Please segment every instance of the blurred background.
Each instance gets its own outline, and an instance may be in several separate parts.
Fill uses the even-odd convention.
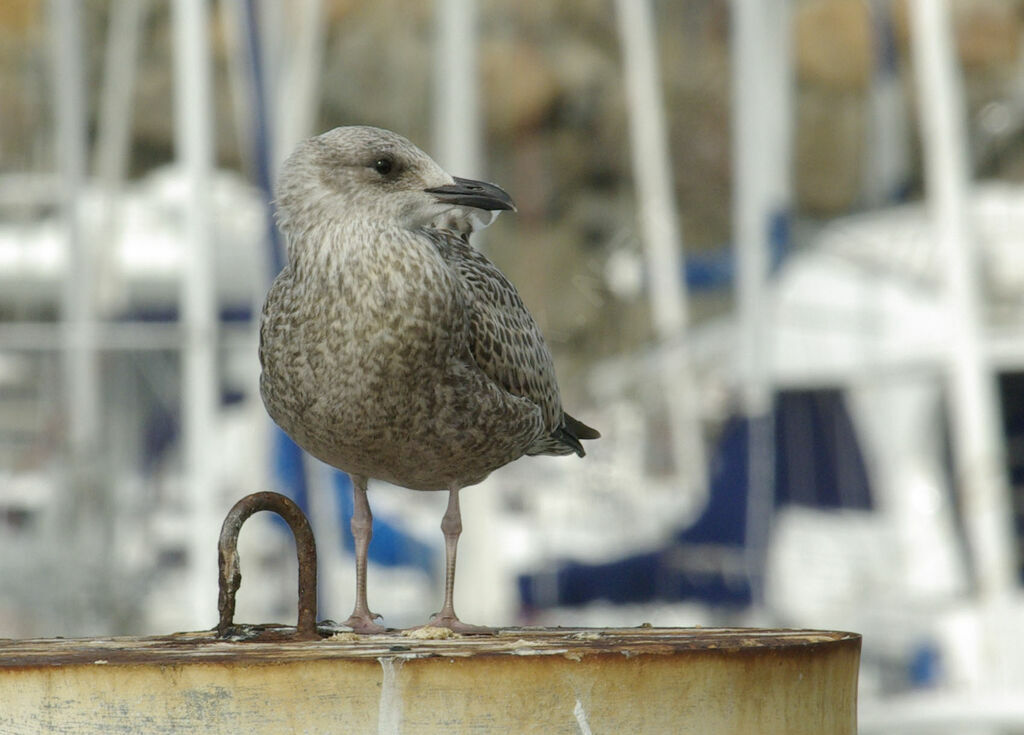
[[[0,19],[0,637],[150,634],[210,628],[216,621],[216,538],[223,515],[243,495],[268,488],[290,494],[310,513],[320,549],[321,617],[344,620],[353,600],[348,478],[304,456],[269,422],[258,396],[257,323],[263,295],[284,260],[270,205],[275,169],[299,140],[341,124],[372,124],[403,133],[456,175],[486,178],[510,191],[520,211],[500,218],[477,242],[517,285],[554,351],[566,408],[604,433],[585,459],[528,457],[466,492],[456,603],[463,620],[491,625],[749,625],[848,629],[864,634],[860,725],[863,732],[1024,732],[1024,657],[1020,633],[1024,496],[1024,3],[1017,0],[593,0],[442,0],[412,3],[396,0],[4,0]],[[369,491],[376,521],[369,576],[370,605],[393,627],[422,623],[441,605],[443,496],[375,485]],[[286,526],[261,513],[242,531],[239,621],[294,621],[295,556]]]

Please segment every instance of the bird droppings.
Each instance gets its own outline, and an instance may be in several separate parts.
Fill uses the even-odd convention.
[[[568,637],[573,640],[598,640],[602,637],[602,633],[599,631],[580,631],[569,636]]]
[[[343,642],[354,642],[359,640],[363,637],[354,632],[348,631],[339,631],[330,636],[325,640]]]
[[[419,640],[443,640],[453,638],[460,638],[463,636],[448,628],[427,625],[422,627],[402,631],[402,635],[408,638]]]
[[[517,651],[524,649],[530,649],[532,650],[535,644],[522,638],[516,640],[511,642],[507,645],[508,650]]]
[[[382,669],[382,677],[378,710],[378,735],[399,735],[401,731],[403,710],[402,693],[397,681],[397,674],[404,660],[397,657],[382,657],[379,659]]]
[[[580,731],[580,735],[592,735],[592,731],[589,724],[586,712],[581,700],[578,697],[575,702],[573,713]]]

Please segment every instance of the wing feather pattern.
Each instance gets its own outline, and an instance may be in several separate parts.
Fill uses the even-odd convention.
[[[539,407],[549,433],[528,450],[527,454],[584,454],[580,438],[595,438],[596,431],[563,413],[552,357],[539,328],[513,285],[496,266],[470,245],[466,239],[452,232],[440,231],[437,240],[441,255],[457,275],[464,288],[469,318],[470,346],[474,361],[487,376],[508,393],[528,399]]]

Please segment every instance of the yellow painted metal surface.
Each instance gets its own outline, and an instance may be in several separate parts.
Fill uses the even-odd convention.
[[[568,733],[817,735],[853,735],[856,731],[856,696],[861,637],[855,634],[812,631],[635,628],[631,629],[508,629],[493,635],[422,641],[398,634],[358,637],[344,635],[317,641],[256,643],[218,641],[207,632],[152,638],[0,641],[0,733],[7,735],[122,733],[225,733],[251,735],[294,733]]]

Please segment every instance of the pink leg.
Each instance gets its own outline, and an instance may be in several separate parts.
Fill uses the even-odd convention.
[[[353,614],[343,623],[358,633],[379,633],[388,629],[374,622],[380,616],[370,611],[367,603],[366,572],[368,547],[372,536],[372,515],[367,497],[367,478],[359,475],[351,475],[353,487],[354,510],[350,525],[355,544],[356,580],[356,598]]]
[[[461,513],[459,503],[459,487],[450,489],[447,509],[441,523],[441,527],[445,540],[445,588],[442,608],[427,625],[448,628],[458,632],[477,633],[491,632],[489,628],[467,624],[459,620],[455,613],[453,604],[455,572],[458,540],[462,530]]]

